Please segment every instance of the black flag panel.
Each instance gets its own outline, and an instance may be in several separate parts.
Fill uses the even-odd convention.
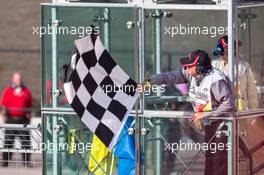
[[[110,150],[114,147],[120,131],[134,105],[138,95],[136,92],[137,83],[133,80],[119,67],[105,48],[102,43],[99,36],[95,36],[96,41],[93,41],[90,35],[75,41],[75,52],[72,57],[71,63],[67,70],[64,85],[65,94],[69,102],[77,114],[85,124]]]

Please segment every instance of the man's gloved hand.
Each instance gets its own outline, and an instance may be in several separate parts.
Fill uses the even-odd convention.
[[[204,128],[203,124],[201,120],[198,120],[194,123],[193,123],[195,127],[196,128],[200,131],[203,131],[204,129]]]
[[[203,112],[197,112],[193,114],[192,114],[189,119],[189,122],[194,124],[195,127],[201,131],[203,130],[203,125],[201,120],[205,118],[205,113]]]

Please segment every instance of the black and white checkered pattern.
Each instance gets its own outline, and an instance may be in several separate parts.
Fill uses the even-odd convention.
[[[90,35],[75,41],[76,52],[72,57],[72,61],[66,73],[66,78],[64,84],[64,88],[67,99],[77,114],[90,130],[98,136],[101,140],[110,150],[114,147],[120,131],[135,103],[138,96],[136,92],[137,84],[119,67],[105,48],[102,43],[99,36],[98,36],[93,39]],[[125,87],[118,90],[109,92],[106,87]]]

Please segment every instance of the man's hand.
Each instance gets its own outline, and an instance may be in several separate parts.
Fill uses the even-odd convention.
[[[30,122],[31,118],[31,114],[29,113],[25,115],[25,116],[28,121],[28,125]]]
[[[202,119],[205,118],[205,113],[203,112],[197,112],[193,114],[192,114],[189,120],[189,122],[194,123],[197,121]]]
[[[2,113],[2,122],[5,123],[7,122],[7,114],[6,116],[7,113],[5,108],[3,108]]]
[[[7,117],[6,116],[2,116],[2,122],[5,123],[7,122]]]
[[[203,130],[203,125],[201,119],[205,118],[205,116],[204,112],[197,112],[199,113],[195,113],[190,117],[189,122],[193,123],[196,128],[201,131]]]

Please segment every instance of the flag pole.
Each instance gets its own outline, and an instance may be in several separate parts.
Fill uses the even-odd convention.
[[[136,140],[136,175],[140,175],[140,171],[141,157],[141,152],[140,141],[140,137],[141,131],[140,130],[141,126],[139,114],[139,109],[138,109],[140,101],[137,98],[136,106],[135,104],[136,118],[135,128]],[[144,80],[143,84],[144,84],[144,82],[145,82],[148,75],[148,73],[147,71],[144,77]],[[144,95],[144,87],[145,89],[144,85],[142,88],[142,98]]]
[[[140,148],[141,150],[140,145],[140,123],[138,104],[139,100],[138,102],[138,99],[135,107],[136,115],[136,125],[135,129],[136,139],[136,175],[140,175],[140,164],[141,160],[140,159],[141,155],[140,152],[141,152]]]

